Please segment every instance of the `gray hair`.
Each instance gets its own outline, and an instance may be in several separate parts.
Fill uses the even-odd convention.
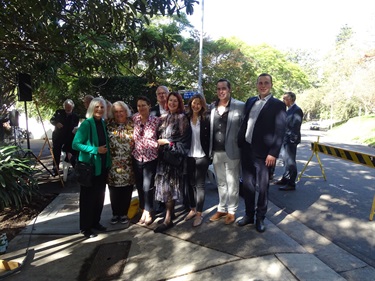
[[[128,106],[129,105],[127,105],[122,101],[116,101],[116,102],[112,104],[112,115],[114,115],[114,108],[115,106],[119,106],[123,108],[127,114],[127,117],[131,117],[131,112]]]
[[[75,105],[74,102],[70,99],[66,99],[63,103],[63,105],[64,109],[66,104],[67,104],[71,106],[72,106],[73,109]]]
[[[90,118],[93,117],[94,111],[96,106],[100,104],[102,104],[104,108],[103,118],[106,119],[107,113],[107,108],[105,100],[103,98],[97,97],[98,98],[93,98],[89,105],[89,106],[86,113],[86,118]]]
[[[168,87],[163,85],[159,85],[161,86],[158,86],[156,92],[159,88],[164,89],[162,90],[168,94],[170,93]]]

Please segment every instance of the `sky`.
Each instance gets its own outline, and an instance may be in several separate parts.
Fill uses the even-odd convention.
[[[222,37],[228,38],[232,36],[238,37],[250,45],[266,43],[278,49],[285,50],[290,48],[297,49],[311,49],[325,51],[334,46],[334,42],[342,27],[347,25],[352,28],[359,40],[375,48],[375,0],[267,0],[263,1],[245,0],[204,0],[204,33],[214,39]],[[194,7],[194,15],[187,17],[199,31],[201,28],[201,5]]]

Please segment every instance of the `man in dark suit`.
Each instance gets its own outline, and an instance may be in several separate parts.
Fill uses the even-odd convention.
[[[254,214],[256,217],[256,230],[263,233],[265,229],[264,221],[268,206],[269,172],[270,167],[275,166],[276,160],[279,155],[285,131],[286,113],[285,109],[285,104],[272,96],[271,92],[272,84],[272,77],[268,74],[264,73],[258,76],[256,87],[259,95],[248,99],[245,105],[245,109],[244,113],[245,117],[241,125],[238,135],[238,144],[241,149],[242,183],[243,189],[242,193],[245,201],[246,213],[244,217],[236,223],[240,226],[244,226],[248,224],[254,224]],[[259,187],[259,194],[257,203],[255,209],[255,203],[256,187],[257,183]]]
[[[51,124],[55,126],[55,128],[52,134],[53,150],[53,155],[56,163],[53,167],[53,171],[54,175],[58,174],[58,169],[60,162],[62,148],[65,151],[68,159],[74,167],[77,152],[72,149],[72,144],[74,136],[73,132],[78,125],[79,121],[79,116],[73,112],[74,107],[74,103],[71,99],[66,99],[63,104],[63,109],[57,110],[50,120]]]
[[[295,104],[296,96],[293,92],[286,92],[283,97],[283,100],[288,109],[287,111],[286,126],[286,130],[281,151],[282,158],[284,162],[285,168],[284,174],[281,179],[274,183],[278,185],[283,185],[278,190],[288,191],[295,190],[296,183],[295,182],[297,175],[296,154],[297,150],[297,146],[301,140],[301,135],[300,130],[302,122],[303,116],[303,112],[300,107]]]

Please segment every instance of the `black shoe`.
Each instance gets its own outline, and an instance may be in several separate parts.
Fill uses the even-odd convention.
[[[87,238],[93,238],[97,236],[97,235],[90,230],[84,230],[80,232],[82,233],[80,234],[82,234]]]
[[[279,186],[279,190],[286,191],[292,191],[296,189],[295,186],[293,186],[288,184],[280,187]]]
[[[264,220],[260,219],[256,219],[256,229],[257,231],[262,233],[263,232],[266,230],[264,223]]]
[[[167,224],[163,223],[154,229],[154,232],[157,233],[162,233],[175,225],[174,224],[171,220],[171,222]]]
[[[241,227],[246,225],[249,224],[254,224],[254,217],[252,217],[245,215],[244,217],[237,222],[237,225]]]
[[[288,183],[283,179],[281,179],[276,181],[273,183],[276,185],[284,185]]]
[[[99,223],[92,228],[99,231],[105,231],[108,229]]]

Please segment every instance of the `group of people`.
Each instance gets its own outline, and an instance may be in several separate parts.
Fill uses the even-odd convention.
[[[105,190],[108,183],[113,216],[110,223],[128,223],[127,215],[134,185],[137,189],[142,213],[138,223],[149,225],[155,220],[155,211],[159,204],[165,207],[164,221],[153,231],[161,233],[173,226],[175,202],[184,202],[190,209],[184,220],[192,220],[192,227],[202,225],[205,196],[205,181],[208,168],[212,160],[216,178],[219,196],[217,211],[208,219],[213,222],[223,219],[226,225],[235,223],[240,193],[245,201],[246,215],[236,223],[239,227],[255,223],[257,232],[265,232],[264,220],[267,212],[270,169],[274,167],[282,148],[286,164],[286,171],[278,183],[284,185],[280,190],[295,190],[296,165],[295,160],[296,147],[300,140],[298,120],[302,123],[302,111],[294,104],[295,95],[290,92],[284,95],[284,103],[271,95],[272,76],[263,72],[256,80],[258,95],[248,99],[245,103],[231,97],[231,83],[225,79],[220,79],[216,84],[217,100],[210,105],[206,104],[205,98],[199,94],[192,96],[186,107],[179,92],[170,92],[166,86],[159,86],[156,91],[158,105],[153,107],[147,97],[143,96],[137,98],[137,113],[132,115],[128,106],[123,101],[117,101],[107,108],[108,103],[103,98],[93,98],[88,106],[86,115],[87,119],[75,130],[78,124],[73,123],[67,130],[73,129],[72,150],[79,152],[77,160],[88,163],[93,163],[95,168],[95,176],[91,187],[81,186],[80,197],[80,230],[87,238],[96,236],[92,229],[103,231],[107,229],[99,223],[103,207]],[[165,157],[170,150],[184,160],[174,165]],[[298,118],[288,116],[292,108],[298,112]],[[293,119],[293,124],[287,126],[289,119]],[[260,192],[256,203],[256,191]],[[107,118],[108,109],[111,117]],[[286,105],[289,109],[287,115]]]

